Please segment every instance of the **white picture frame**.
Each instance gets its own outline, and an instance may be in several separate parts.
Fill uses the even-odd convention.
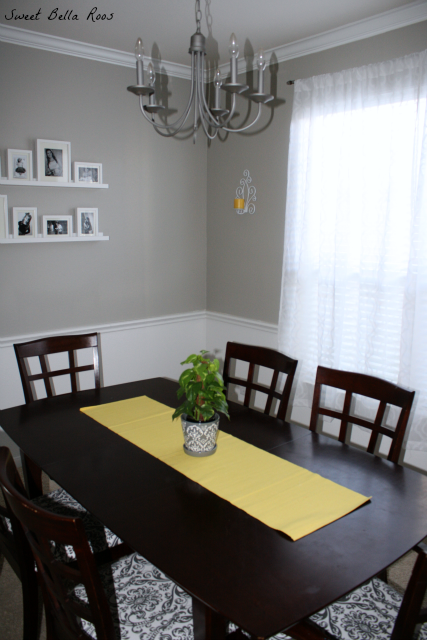
[[[75,183],[83,183],[102,184],[102,164],[98,163],[80,162],[74,162],[74,179]]]
[[[37,238],[37,207],[13,207],[13,238]]]
[[[73,216],[69,215],[43,215],[43,237],[48,238],[71,237],[73,232]]]
[[[77,208],[76,212],[77,226],[77,237],[92,237],[98,235],[98,208]]]
[[[8,167],[8,179],[11,181],[18,182],[24,180],[33,180],[32,151],[30,150],[7,149]]]
[[[37,139],[37,173],[38,181],[47,182],[71,182],[71,142],[41,139]]]
[[[0,195],[0,238],[6,239],[9,235],[8,214],[8,204],[7,195]]]

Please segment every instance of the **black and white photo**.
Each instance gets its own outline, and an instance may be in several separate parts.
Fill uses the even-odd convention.
[[[13,234],[14,238],[22,238],[24,237],[33,238],[37,237],[37,208],[33,207],[13,207]]]
[[[93,236],[97,235],[98,231],[98,208],[77,208],[77,235],[82,237],[86,236]]]
[[[67,237],[72,235],[72,216],[55,216],[43,215],[43,237]]]
[[[32,151],[28,150],[24,150],[8,149],[8,179],[16,181],[19,180],[32,180],[33,177],[32,172]]]
[[[75,182],[83,183],[87,183],[102,184],[102,164],[96,163],[74,162],[74,178]]]
[[[45,148],[45,158],[44,175],[48,176],[63,177],[62,149],[55,149]]]
[[[45,140],[37,139],[37,160],[38,180],[49,182],[71,182],[71,158],[70,143],[62,141]]]

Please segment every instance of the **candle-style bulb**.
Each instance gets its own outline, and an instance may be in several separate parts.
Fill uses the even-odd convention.
[[[236,37],[234,33],[232,33],[230,37],[229,46],[229,54],[237,59],[239,54],[239,48]]]
[[[148,79],[148,84],[151,86],[153,86],[155,82],[155,78],[156,76],[152,62],[150,60],[150,62],[147,67]]]
[[[144,49],[141,38],[138,38],[136,42],[135,49],[135,54],[136,60],[142,60],[144,56]]]
[[[222,82],[221,79],[221,73],[219,69],[220,68],[217,68],[214,79],[214,83],[215,87],[221,87]]]
[[[265,55],[263,49],[260,49],[257,54],[256,57],[256,64],[259,71],[264,71],[266,66],[266,62]]]

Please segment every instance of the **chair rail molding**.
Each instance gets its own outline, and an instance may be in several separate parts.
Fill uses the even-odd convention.
[[[192,352],[206,348],[223,363],[227,341],[241,342],[277,349],[279,325],[213,311],[200,310],[187,313],[176,314],[123,322],[67,328],[40,333],[20,335],[0,339],[0,410],[25,403],[13,344],[47,336],[99,332],[100,339],[101,364],[104,386],[153,377],[166,377],[177,380],[182,371],[180,363]],[[427,474],[427,452],[406,450],[404,464]],[[308,428],[310,417],[310,409],[293,407],[291,420]],[[0,423],[0,443],[10,447],[14,446],[3,431]],[[18,461],[18,452],[14,450],[13,455]]]

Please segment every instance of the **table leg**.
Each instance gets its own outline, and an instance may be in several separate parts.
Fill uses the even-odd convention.
[[[228,621],[227,620],[197,599],[192,597],[193,609],[194,640],[225,640]]]
[[[30,499],[33,499],[43,495],[42,478],[42,471],[22,450],[20,451],[21,457],[21,462],[24,479],[24,483]]]

